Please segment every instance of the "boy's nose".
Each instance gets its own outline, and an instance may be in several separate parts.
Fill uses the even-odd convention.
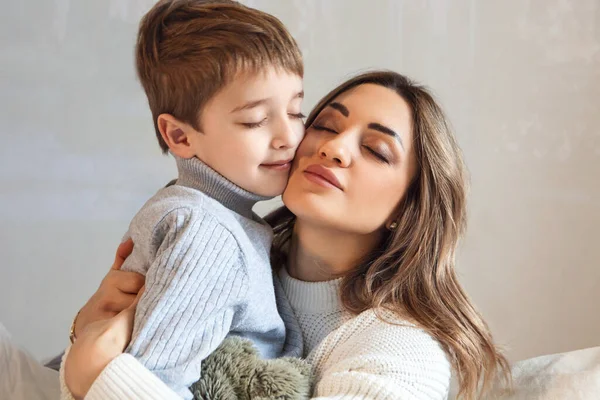
[[[294,127],[291,121],[283,121],[280,126],[272,141],[272,147],[276,149],[281,150],[297,147],[301,140],[304,132],[304,127]]]

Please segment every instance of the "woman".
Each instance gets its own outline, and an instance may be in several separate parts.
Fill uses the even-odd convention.
[[[316,378],[314,397],[344,399],[443,399],[447,396],[452,366],[459,382],[459,394],[472,399],[487,388],[499,371],[507,377],[507,360],[497,351],[488,328],[463,291],[455,274],[455,251],[466,224],[466,174],[460,150],[440,108],[424,88],[393,72],[379,71],[359,75],[330,92],[313,110],[306,121],[306,135],[298,150],[283,200],[286,206],[267,217],[274,229],[273,261],[303,331],[307,357],[313,366]],[[118,397],[118,391],[130,385],[160,387],[161,382],[128,355],[121,355],[131,330],[132,306],[109,321],[87,323],[102,318],[98,309],[115,313],[131,303],[141,282],[132,282],[122,290],[128,295],[113,297],[105,293],[118,289],[108,279],[83,310],[77,323],[82,330],[67,359],[66,383],[77,393],[86,393],[91,386],[105,398]],[[112,309],[105,306],[109,299],[113,299]],[[158,397],[168,395],[166,389]]]

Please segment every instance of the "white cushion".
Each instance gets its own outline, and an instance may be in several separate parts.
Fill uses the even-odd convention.
[[[488,395],[487,399],[520,400],[567,400],[600,399],[600,347],[587,349],[552,355],[548,355],[517,362],[512,369],[514,392],[507,393],[502,389],[497,389]]]
[[[23,350],[16,345],[2,324],[0,322],[0,399],[23,400],[57,400],[60,396],[60,388],[58,372],[45,367],[28,353]]]

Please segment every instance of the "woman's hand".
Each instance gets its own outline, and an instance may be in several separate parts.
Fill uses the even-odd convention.
[[[120,271],[121,266],[127,257],[131,254],[134,245],[132,240],[129,239],[118,247],[114,263],[110,270],[100,285],[98,289],[83,307],[80,311],[75,322],[75,337],[78,338],[83,330],[91,323],[112,318],[122,311],[128,308],[134,301],[138,292],[145,282],[145,279],[143,275],[133,272]]]
[[[65,382],[74,398],[83,399],[96,379],[109,363],[123,352],[130,341],[133,327],[136,306],[143,292],[143,286],[131,304],[112,318],[88,323],[86,327],[80,331],[80,335],[70,349],[65,361],[64,370]]]

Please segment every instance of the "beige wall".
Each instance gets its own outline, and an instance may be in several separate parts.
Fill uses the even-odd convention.
[[[513,0],[509,1],[443,0],[418,1],[382,0],[258,0],[245,2],[280,16],[296,37],[306,55],[306,111],[335,84],[357,71],[377,67],[390,68],[409,75],[431,87],[446,108],[464,150],[471,173],[470,229],[459,259],[462,280],[512,359],[600,345],[600,261],[600,205],[600,3],[596,0]],[[150,194],[174,175],[172,163],[161,156],[154,141],[151,120],[133,70],[132,53],[137,20],[152,2],[145,0],[76,1],[25,0],[6,3],[0,16],[0,114],[2,141],[0,155],[0,321],[37,356],[48,356],[65,344],[71,317],[96,287],[111,263],[114,249],[131,216]]]

